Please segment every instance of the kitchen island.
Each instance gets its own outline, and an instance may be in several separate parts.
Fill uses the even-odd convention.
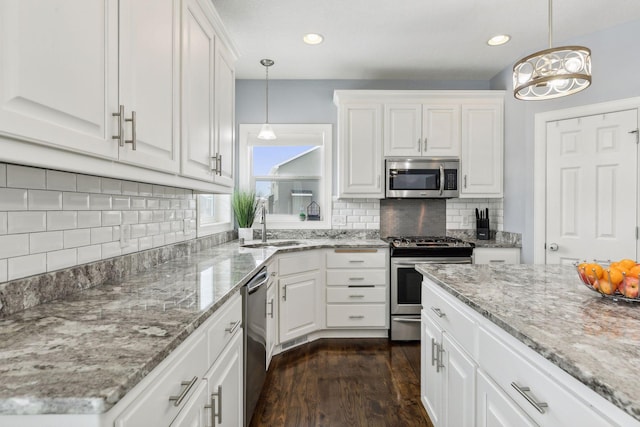
[[[277,253],[329,248],[388,247],[387,243],[381,240],[351,239],[319,239],[301,241],[291,245],[250,248],[239,246],[237,241],[193,253],[162,264],[149,271],[81,291],[62,300],[43,304],[0,319],[0,425],[6,425],[3,416],[52,414],[99,415],[110,410],[172,352],[186,340],[231,298],[237,295],[243,285]]]
[[[478,338],[468,339],[467,351],[473,359],[479,359],[478,372],[483,371],[483,363],[496,364],[484,356],[486,350],[483,331],[496,327],[509,335],[497,340],[506,342],[513,338],[546,360],[540,359],[544,372],[547,361],[559,368],[581,384],[563,381],[565,388],[584,385],[586,393],[593,392],[607,401],[599,409],[597,403],[590,406],[621,425],[640,425],[640,384],[636,370],[640,364],[640,305],[608,300],[589,290],[580,282],[574,269],[568,266],[550,265],[422,265],[415,266],[425,279],[423,290],[423,313],[428,312],[431,304],[426,298],[424,291],[440,293],[454,305],[470,313],[471,323],[478,328]],[[501,370],[508,371],[508,360],[502,362]],[[544,412],[551,414],[553,410],[540,408]],[[553,402],[549,402],[549,408],[553,408]],[[533,356],[533,363],[539,363]],[[438,307],[430,307],[438,312]]]

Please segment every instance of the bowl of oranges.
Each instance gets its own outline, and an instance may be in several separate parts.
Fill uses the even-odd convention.
[[[622,300],[632,302],[640,302],[639,292],[640,274],[640,264],[633,260],[629,259],[622,259],[622,260],[605,264],[583,262],[575,265],[580,279],[588,288],[605,296],[618,300]]]

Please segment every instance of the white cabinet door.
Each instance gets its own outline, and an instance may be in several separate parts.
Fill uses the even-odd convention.
[[[422,152],[422,104],[384,104],[384,157],[399,156],[419,156]]]
[[[234,59],[231,54],[217,38],[215,53],[215,112],[216,116],[215,125],[215,144],[217,148],[218,163],[216,168],[217,174],[213,177],[216,183],[232,188],[234,184],[234,140],[235,118],[235,80]]]
[[[321,275],[320,271],[314,271],[306,273],[299,274],[289,277],[279,279],[280,293],[281,298],[279,306],[279,319],[280,323],[279,334],[280,342],[284,342],[314,331],[320,329],[319,313],[318,306],[318,296],[321,283]]]
[[[207,412],[205,406],[209,404],[208,385],[206,381],[200,381],[192,396],[184,406],[178,415],[170,425],[170,427],[208,427],[211,425],[208,423]]]
[[[266,337],[267,363],[267,369],[268,369],[275,347],[277,340],[276,336],[277,332],[277,322],[276,315],[278,302],[276,294],[277,286],[275,283],[267,288],[267,307],[266,311],[267,315],[267,333]]]
[[[187,0],[183,3],[182,34],[182,95],[181,146],[182,150],[181,165],[181,174],[193,178],[210,181],[213,179],[213,170],[216,166],[214,146],[214,102],[215,36],[213,27],[198,0]]]
[[[422,130],[423,144],[422,155],[432,157],[444,157],[451,156],[456,157],[460,156],[461,127],[460,120],[460,104],[424,104],[422,107]]]
[[[125,117],[129,118],[135,111],[136,123],[128,123],[125,127],[126,139],[131,139],[134,131],[136,135],[136,150],[130,143],[121,148],[119,157],[121,161],[169,172],[177,172],[179,168],[178,133],[179,114],[180,6],[180,0],[120,0],[120,60],[119,103],[125,107]]]
[[[460,197],[503,197],[503,127],[502,100],[491,103],[472,105],[462,105],[462,127],[461,180]]]
[[[242,330],[240,329],[216,361],[206,376],[209,385],[210,407],[206,412],[211,422],[215,417],[215,423],[210,424],[214,426],[233,427],[242,426],[244,417],[243,397],[244,393],[243,380],[243,353]]]
[[[520,248],[474,248],[473,253],[473,264],[520,264]]]
[[[439,427],[444,426],[442,419],[442,410],[443,406],[442,381],[441,369],[438,365],[438,344],[442,332],[432,320],[422,311],[421,319],[421,400],[434,426]]]
[[[383,165],[382,150],[382,104],[346,104],[339,107],[339,154],[338,185],[339,197],[368,198],[384,198],[384,188],[382,174]]]
[[[512,402],[510,398],[501,391],[489,378],[484,375],[482,371],[477,371],[477,427],[533,427],[538,426],[523,411]]]
[[[114,159],[118,157],[118,145],[112,138],[116,121],[112,115],[118,108],[118,0],[93,1],[79,0],[2,0],[0,7],[0,134],[25,140],[47,144]]]
[[[443,425],[465,427],[475,427],[475,376],[476,366],[472,359],[465,354],[449,337],[447,333],[444,333],[442,340],[443,351],[441,355],[444,366],[443,397]]]

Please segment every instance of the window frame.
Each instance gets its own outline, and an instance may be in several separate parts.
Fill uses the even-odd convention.
[[[234,223],[235,219],[231,207],[231,202],[229,199],[228,214],[229,222],[207,222],[203,223],[201,215],[202,211],[202,197],[211,196],[225,196],[232,197],[228,194],[196,194],[197,207],[196,212],[196,229],[197,237],[201,237],[232,230],[234,229]],[[215,203],[214,208],[215,210]]]
[[[255,188],[255,180],[252,175],[253,169],[253,151],[249,148],[255,145],[266,146],[273,146],[284,140],[298,141],[291,145],[317,145],[322,147],[322,157],[319,197],[315,201],[320,205],[321,221],[300,221],[296,214],[288,215],[267,215],[267,228],[272,229],[331,229],[332,205],[332,152],[333,144],[331,124],[271,124],[278,138],[270,141],[263,141],[256,138],[263,124],[239,124],[239,142],[238,159],[239,163],[238,184],[240,190],[249,191]],[[261,226],[255,222],[252,228],[258,228]],[[289,176],[282,179],[295,179],[295,176]]]

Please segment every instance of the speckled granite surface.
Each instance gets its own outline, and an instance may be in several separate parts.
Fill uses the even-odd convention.
[[[522,248],[521,234],[502,231],[491,231],[491,239],[487,240],[480,240],[476,238],[476,229],[450,229],[446,231],[448,236],[455,237],[470,242],[474,243],[476,247],[497,248]]]
[[[447,291],[605,398],[640,421],[640,382],[636,371],[640,365],[640,304],[617,302],[604,299],[580,283],[574,269],[568,266],[544,265],[424,265],[418,265],[417,270],[434,281]]]
[[[266,260],[277,251],[273,248],[244,249],[234,242],[186,255],[156,266],[153,270],[75,293],[64,300],[43,304],[0,319],[0,414],[42,414],[46,413],[95,414],[107,411],[231,296],[240,289]],[[305,240],[304,245],[277,249],[284,252],[321,248],[370,246],[387,247],[382,240]]]

